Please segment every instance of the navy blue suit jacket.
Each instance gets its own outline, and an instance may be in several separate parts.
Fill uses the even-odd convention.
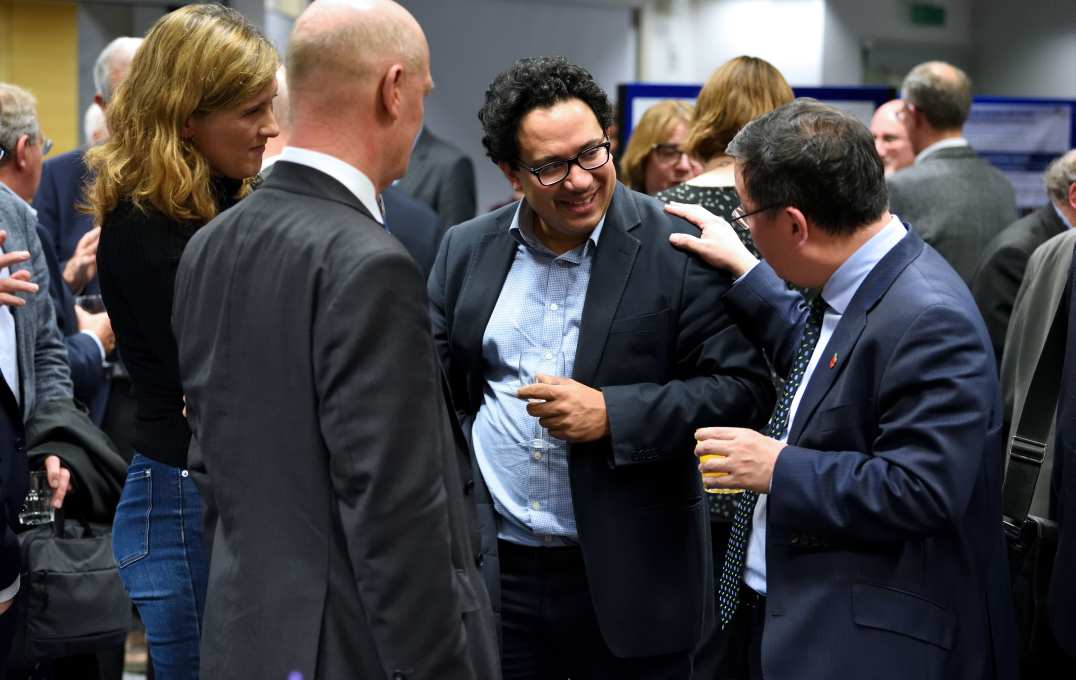
[[[93,227],[91,216],[78,210],[75,206],[83,200],[83,186],[89,174],[84,162],[84,150],[77,149],[48,160],[43,164],[41,180],[33,201],[33,206],[38,212],[39,222],[51,236],[61,268],[72,256],[80,238]],[[97,277],[93,277],[81,294],[96,294],[100,292]]]
[[[401,242],[418,265],[424,276],[428,276],[432,268],[444,229],[444,222],[438,214],[424,204],[410,196],[396,186],[389,186],[382,193],[385,211],[384,217],[387,230]]]
[[[1014,632],[1000,509],[1002,407],[990,339],[967,287],[940,255],[910,232],[877,264],[856,293],[828,343],[802,397],[784,449],[776,462],[768,504],[766,544],[767,600],[761,662],[766,680],[836,678],[977,680],[1015,677]],[[780,375],[788,374],[807,312],[801,296],[790,291],[764,262],[722,297],[728,311],[750,338],[764,348]]]
[[[74,297],[61,277],[61,273],[52,238],[48,231],[39,223],[37,231],[49,271],[49,290],[56,316],[57,324],[64,339],[75,397],[89,409],[91,419],[97,426],[102,423],[109,390],[108,374],[103,366],[99,347],[93,338],[79,331]]]
[[[1052,476],[1053,516],[1057,519],[1059,535],[1050,593],[1048,600],[1052,629],[1059,644],[1069,655],[1076,657],[1076,546],[1076,258],[1074,258],[1068,286],[1068,313],[1067,342],[1061,387],[1056,418],[1056,438]]]

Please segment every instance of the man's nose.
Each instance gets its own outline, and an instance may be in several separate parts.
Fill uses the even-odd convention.
[[[584,169],[576,163],[571,163],[568,176],[564,181],[566,187],[575,191],[584,190],[590,187],[593,183],[594,179],[591,172]]]

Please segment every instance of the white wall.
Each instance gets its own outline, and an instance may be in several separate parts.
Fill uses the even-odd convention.
[[[869,83],[897,83],[912,65],[931,58],[943,59],[971,68],[973,4],[981,0],[931,0],[946,10],[946,20],[943,26],[920,26],[911,23],[910,4],[907,0],[654,0],[643,7],[640,34],[640,76],[645,81],[701,83],[716,66],[741,53],[765,58],[779,68],[793,85],[853,85]],[[1010,0],[990,0],[1004,5]]]
[[[1070,0],[1020,0],[976,0],[976,13],[973,21],[974,51],[974,76],[977,93],[1011,96],[1076,98],[1076,4]]]
[[[630,7],[575,4],[534,0],[403,0],[402,4],[413,13],[425,30],[431,49],[431,68],[436,87],[426,101],[426,123],[434,133],[446,138],[466,152],[474,161],[478,183],[478,207],[480,212],[508,197],[510,189],[506,180],[484,154],[477,112],[484,101],[484,92],[496,74],[506,69],[518,58],[558,54],[588,69],[614,99],[618,84],[635,80],[636,45]]]
[[[662,0],[642,8],[640,76],[643,81],[703,83],[713,70],[729,59],[742,54],[760,57],[773,63],[793,85],[821,85],[825,0]]]

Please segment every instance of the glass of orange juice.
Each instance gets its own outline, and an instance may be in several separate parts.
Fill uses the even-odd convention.
[[[735,494],[742,493],[742,489],[710,488],[704,487],[705,492],[712,494]],[[724,458],[719,454],[705,454],[698,456],[700,464],[715,458]],[[705,473],[703,478],[715,478],[725,476],[729,473]]]

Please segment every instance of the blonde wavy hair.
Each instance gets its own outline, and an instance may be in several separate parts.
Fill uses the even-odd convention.
[[[684,147],[687,151],[705,163],[724,152],[729,142],[748,122],[793,100],[793,92],[780,71],[767,61],[756,57],[738,56],[726,62],[713,72],[703,87],[696,101],[695,118]]]
[[[218,209],[211,187],[211,169],[205,157],[181,136],[189,119],[234,106],[259,94],[274,81],[279,56],[268,40],[237,11],[215,4],[188,5],[163,17],[153,25],[133,59],[128,76],[121,82],[105,113],[112,136],[105,144],[86,151],[86,162],[94,178],[87,187],[87,211],[92,213],[99,226],[124,198],[143,211],[150,206],[175,221],[204,223],[214,217]],[[249,193],[249,180],[245,182],[239,194]]]
[[[676,100],[664,100],[653,105],[646,110],[633,131],[620,162],[620,168],[625,184],[636,191],[645,192],[646,162],[655,144],[663,143],[668,139],[677,123],[682,122],[690,128],[693,118],[693,106],[687,102]]]

